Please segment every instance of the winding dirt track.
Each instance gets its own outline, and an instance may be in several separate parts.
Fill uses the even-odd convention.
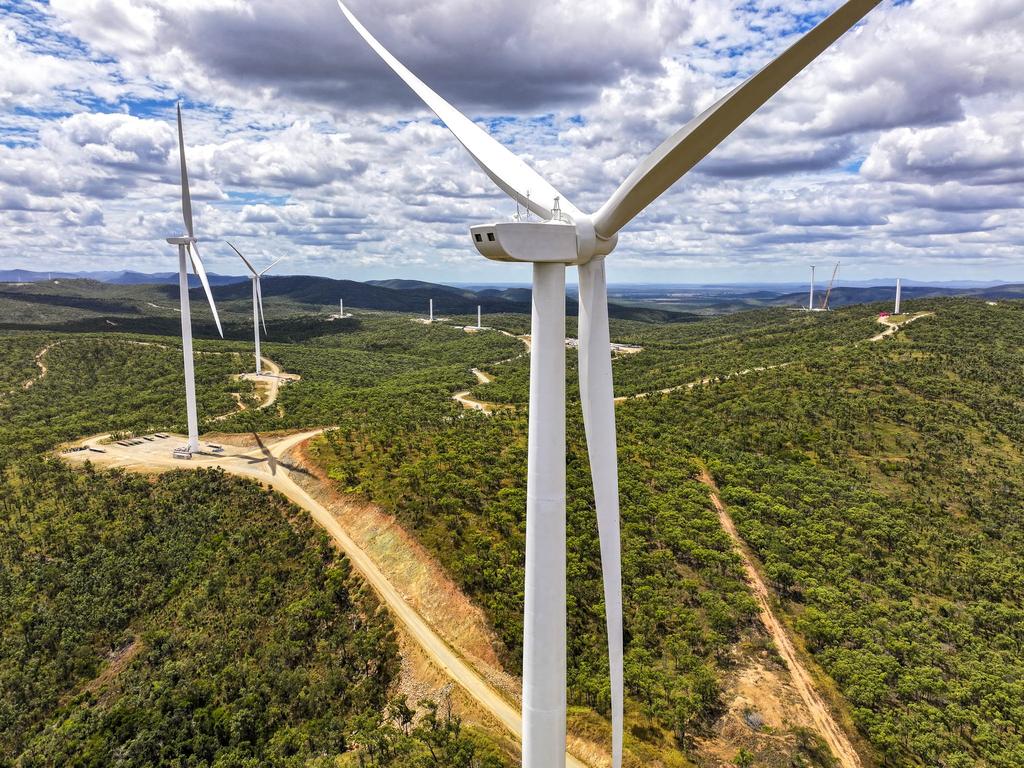
[[[826,742],[842,768],[862,768],[860,757],[846,733],[834,718],[830,709],[818,692],[812,677],[802,662],[785,628],[773,611],[770,592],[755,563],[754,557],[742,539],[727,508],[721,500],[719,489],[705,468],[698,479],[707,487],[723,528],[731,538],[734,548],[741,558],[749,587],[758,605],[760,618],[786,665],[795,688],[809,713],[818,733]]]
[[[259,385],[257,389],[265,390],[263,402],[257,407],[258,411],[268,408],[277,402],[280,390],[283,383],[301,380],[300,376],[283,372],[280,366],[268,357],[261,356],[262,367],[264,371],[261,375],[251,374],[243,374],[241,378],[251,381]]]
[[[750,368],[718,376],[711,376],[679,385],[650,392],[645,392],[615,398],[615,403],[620,404],[630,400],[646,399],[653,396],[670,394],[732,379],[789,367],[794,364],[792,361],[773,365]],[[891,317],[879,317],[877,323],[886,326],[885,330],[866,340],[872,343],[881,341],[892,336],[915,321],[934,316],[935,312],[922,312],[914,315],[900,322],[894,322]],[[465,407],[491,414],[496,410],[514,408],[514,405],[493,403],[479,400],[472,397],[470,391],[462,391],[453,395],[453,399]],[[517,337],[529,346],[527,341],[528,337]],[[494,380],[491,376],[488,381],[481,381],[481,383],[490,383]]]
[[[34,377],[24,382],[22,386],[25,390],[29,389],[37,383],[45,378],[48,373],[48,369],[45,363],[45,358],[49,351],[55,346],[61,342],[59,340],[48,344],[39,350],[34,357],[34,361],[40,372]]]
[[[461,687],[486,712],[517,738],[521,738],[522,730],[521,715],[517,708],[497,691],[434,630],[426,620],[402,597],[370,555],[358,545],[331,513],[292,479],[292,473],[302,470],[289,462],[287,455],[296,446],[321,434],[325,430],[312,430],[273,440],[261,441],[256,449],[228,447],[223,455],[196,454],[192,461],[175,460],[171,455],[171,447],[185,442],[184,436],[173,435],[168,439],[127,446],[103,443],[104,435],[77,442],[72,447],[90,449],[61,454],[64,459],[75,462],[90,461],[98,466],[117,467],[137,472],[148,473],[217,466],[227,472],[266,483],[309,512],[315,522],[327,532],[370,586],[374,589],[400,625],[438,668]],[[567,753],[567,765],[571,768],[589,768],[586,764]]]
[[[878,342],[893,335],[903,328],[922,318],[934,316],[935,312],[922,312],[914,315],[901,322],[894,322],[892,317],[879,317],[878,322],[883,325],[887,326],[885,330],[868,340],[871,342]]]

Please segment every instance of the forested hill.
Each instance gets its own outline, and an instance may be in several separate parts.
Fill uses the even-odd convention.
[[[801,646],[819,663],[824,691],[835,685],[837,710],[847,713],[861,738],[865,765],[1019,768],[1024,764],[1024,443],[1024,304],[961,300],[910,303],[915,312],[934,312],[889,338],[869,343],[879,331],[875,309],[854,308],[825,315],[762,310],[683,326],[616,325],[614,337],[646,348],[616,362],[616,393],[626,396],[677,386],[673,393],[626,400],[617,408],[622,501],[630,721],[670,731],[690,756],[722,706],[723,687],[754,613],[726,543],[696,479],[698,459],[711,468],[746,540],[761,562]],[[473,396],[518,405],[489,417],[470,413],[455,421],[406,427],[395,417],[384,427],[356,418],[324,442],[320,455],[342,487],[377,499],[414,530],[486,609],[516,660],[521,610],[522,515],[528,361],[521,358],[484,368],[497,381],[475,388]],[[600,576],[582,428],[576,405],[569,409],[571,700],[602,707],[606,672],[602,659]],[[764,765],[816,764],[805,752],[783,758],[759,752]],[[569,368],[568,391],[575,392],[575,371]]]
[[[902,297],[904,301],[950,297],[970,298],[987,301],[1024,300],[1024,285],[1005,284],[996,286],[962,288],[945,286],[934,287],[919,285],[905,285],[902,289]],[[838,286],[832,290],[829,296],[829,305],[834,308],[878,302],[888,302],[891,310],[895,298],[896,290],[894,284],[890,286],[856,287]],[[809,299],[808,291],[787,294],[771,298],[767,303],[776,306],[806,306]],[[819,306],[824,299],[828,288],[827,284],[817,286],[815,302]]]
[[[48,455],[57,443],[87,434],[180,431],[184,426],[180,347],[172,339],[107,331],[101,334],[32,330],[0,333],[0,766],[24,768],[175,765],[430,768],[506,768],[510,762],[491,737],[465,726],[444,707],[405,698],[398,679],[402,664],[391,618],[303,511],[255,484],[213,472],[182,471],[154,479],[116,471],[74,470]],[[249,368],[248,345],[199,341],[196,360],[199,408],[205,431],[238,407],[233,394],[252,407],[252,384],[232,378]],[[348,329],[360,344],[378,343],[381,362],[403,372],[423,367],[425,373],[406,392],[424,388],[428,360],[448,362],[467,350],[454,343],[447,357],[414,341],[431,338],[431,329],[404,318],[377,318],[363,334],[354,323]],[[304,392],[313,413],[321,389]]]
[[[906,308],[922,318],[878,342],[880,304],[815,314],[769,309],[674,324],[614,320],[612,338],[644,348],[615,360],[627,635],[627,765],[671,768],[742,763],[767,768],[834,765],[813,732],[791,725],[755,727],[768,707],[747,687],[748,703],[724,726],[742,669],[780,670],[739,564],[700,478],[707,467],[772,588],[784,622],[870,768],[1020,768],[1024,763],[1024,521],[1024,303],[912,298]],[[250,485],[214,474],[175,475],[153,484],[116,473],[77,472],[38,460],[55,443],[87,433],[182,429],[180,358],[167,296],[143,288],[170,330],[158,337],[121,332],[73,333],[71,327],[0,332],[0,691],[0,765],[67,765],[65,744],[93,755],[93,765],[146,766],[169,762],[241,765],[490,767],[510,763],[457,721],[423,719],[419,731],[381,697],[397,695],[389,622],[292,507]],[[263,353],[303,379],[282,389],[275,409],[254,408],[250,383],[231,378],[251,365],[249,296],[224,301],[230,339],[198,341],[197,370],[203,429],[242,433],[335,426],[311,451],[339,492],[374,501],[404,526],[484,612],[509,671],[518,669],[521,631],[529,358],[520,339],[497,332],[467,333],[454,322],[426,325],[407,314],[368,312],[337,322],[279,294],[268,300],[295,313],[292,323],[273,324]],[[608,688],[598,545],[573,352],[568,352],[568,432],[571,733],[607,741]],[[475,398],[509,405],[490,416],[460,408],[451,396],[468,389]],[[489,321],[512,335],[529,330],[525,314],[499,314]],[[122,287],[82,288],[109,302]],[[347,628],[365,627],[375,646],[366,648]],[[480,385],[472,367],[495,377]],[[716,738],[728,749],[709,757]]]
[[[62,280],[0,284],[0,331],[30,328],[81,331],[111,330],[176,335],[180,333],[177,284],[119,284],[87,279]],[[475,324],[478,305],[487,316],[500,313],[531,314],[530,291],[522,289],[472,291],[414,281],[397,281],[391,286],[311,276],[277,276],[270,274],[261,281],[265,310],[269,321],[282,320],[310,328],[315,317],[324,322],[339,309],[339,300],[344,300],[346,309],[413,313],[425,317],[432,299],[436,317],[455,315]],[[251,323],[252,282],[246,280],[212,286],[212,292],[229,334],[246,335],[245,326]],[[610,312],[613,317],[651,322],[685,322],[695,319],[691,314],[655,308],[612,305]],[[196,336],[214,336],[217,332],[202,288],[193,286],[190,298]],[[571,316],[578,314],[578,302],[567,298],[567,313]],[[308,331],[307,336],[330,331],[327,325]]]

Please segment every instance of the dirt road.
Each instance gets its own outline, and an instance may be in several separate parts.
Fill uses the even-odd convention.
[[[263,402],[256,408],[260,410],[268,408],[277,402],[280,390],[282,384],[301,380],[300,375],[283,373],[279,365],[267,357],[261,356],[263,373],[259,375],[255,374],[243,374],[241,378],[257,383],[257,390],[262,392]]]
[[[352,538],[333,515],[292,479],[292,472],[302,471],[289,463],[285,457],[292,448],[320,434],[324,430],[312,430],[273,440],[259,440],[256,449],[226,446],[223,455],[196,454],[192,461],[177,460],[171,457],[171,447],[186,442],[183,436],[172,435],[169,439],[146,441],[139,445],[125,446],[103,443],[105,435],[80,441],[72,446],[93,449],[63,454],[63,459],[75,462],[90,461],[96,465],[146,473],[205,467],[218,467],[227,472],[266,483],[309,512],[313,519],[327,532],[349,559],[354,567],[377,593],[401,626],[436,666],[466,691],[473,700],[517,738],[521,738],[522,726],[520,712],[447,644],[429,624],[398,592],[375,562]],[[571,768],[589,768],[584,763],[567,754],[567,765]]]
[[[886,326],[886,330],[869,339],[870,342],[878,342],[893,335],[903,328],[922,318],[934,316],[935,312],[922,312],[914,315],[902,321],[896,321],[891,317],[879,317],[877,322]]]
[[[770,592],[755,564],[754,557],[741,538],[728,510],[721,500],[719,491],[713,479],[707,471],[703,470],[699,480],[709,489],[712,502],[717,510],[721,525],[730,537],[737,552],[741,558],[749,587],[759,607],[760,618],[788,669],[793,682],[819,734],[826,742],[842,768],[862,768],[860,757],[843,729],[838,725],[829,708],[817,690],[813,679],[802,662],[785,628],[772,610]]]
[[[48,369],[45,363],[45,358],[49,351],[60,342],[56,341],[45,346],[37,352],[34,357],[34,361],[39,370],[39,374],[33,378],[26,381],[23,385],[23,389],[29,389],[47,376]]]
[[[669,394],[735,378],[789,367],[793,363],[787,362],[774,365],[755,367],[719,376],[707,377],[683,384],[650,392],[644,392],[633,395],[614,398],[617,405],[632,399],[643,399],[658,394]],[[878,342],[893,335],[912,323],[925,317],[933,316],[934,312],[923,312],[912,316],[901,322],[892,322],[890,318],[879,317],[878,322],[887,326],[886,330],[868,339],[869,342]],[[452,397],[466,407],[489,413],[500,407],[509,407],[474,399],[469,391],[458,393]],[[622,353],[633,354],[643,351],[640,347],[627,347],[620,349]],[[529,347],[529,336],[519,337]],[[492,383],[493,377],[488,380],[480,383]]]
[[[472,397],[471,390],[456,392],[451,398],[467,409],[475,410],[490,414],[497,410],[509,410],[514,409],[515,405],[493,403],[482,401]],[[476,368],[472,368],[472,372],[476,377],[479,384],[484,385],[490,384],[494,381],[494,377]]]
[[[300,376],[293,374],[283,373],[279,365],[267,357],[261,356],[262,367],[265,371],[261,374],[249,373],[233,376],[235,380],[245,380],[253,383],[257,394],[261,399],[261,403],[257,406],[257,410],[262,410],[270,407],[277,402],[282,384],[301,380]],[[216,417],[211,421],[218,422],[226,420],[237,413],[248,409],[241,393],[232,393],[236,401],[237,409]]]
[[[815,729],[828,745],[839,762],[840,768],[862,768],[862,763],[848,736],[835,720],[828,706],[817,690],[813,679],[800,659],[784,625],[779,621],[771,606],[770,592],[755,564],[754,558],[743,541],[720,497],[718,490],[709,474],[705,470],[700,479],[709,488],[712,501],[719,515],[720,523],[731,539],[742,560],[748,583],[758,605],[761,619],[785,663],[794,685]],[[788,367],[793,364],[788,362],[769,366],[754,367],[722,376],[708,377],[671,388],[659,390],[660,395],[682,390],[689,390],[715,382]],[[934,313],[919,313],[902,322],[887,322],[890,318],[879,318],[879,322],[887,326],[886,330],[867,341],[877,342],[893,335],[911,323]],[[453,398],[467,407],[489,413],[501,406],[472,398],[469,391],[457,393]],[[472,370],[481,384],[491,384],[494,378],[476,369]],[[641,393],[633,396],[616,398],[617,404],[633,399],[643,399],[656,393]]]

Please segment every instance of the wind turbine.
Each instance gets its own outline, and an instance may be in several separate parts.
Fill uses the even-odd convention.
[[[199,451],[197,410],[196,403],[193,348],[187,267],[187,263],[191,263],[193,272],[199,277],[210,305],[219,334],[223,339],[223,333],[207,275],[202,263],[194,233],[193,216],[185,153],[180,102],[177,107],[177,125],[179,146],[181,181],[182,211],[185,229],[185,235],[167,238],[167,242],[178,247],[179,263],[179,286],[188,432],[187,453],[194,453]]]
[[[811,274],[810,291],[808,307],[808,311],[814,311],[815,278],[816,266],[812,265],[811,268]]]
[[[894,311],[894,315],[899,315],[901,308],[901,292],[902,294],[901,278],[897,278],[896,287],[896,294]]]
[[[236,253],[242,260],[251,273],[253,296],[253,316],[255,345],[256,375],[262,375],[262,362],[260,346],[260,325],[261,323],[266,334],[265,316],[262,301],[261,280],[264,274],[283,260],[279,258],[259,273],[238,249],[230,241],[225,241]]]
[[[533,264],[532,310],[523,681],[523,768],[562,768],[565,764],[566,734],[565,300],[565,270],[574,264],[579,269],[579,371],[581,398],[595,495],[602,562],[611,685],[613,766],[621,767],[623,716],[623,646],[618,478],[605,257],[615,249],[619,231],[705,157],[769,99],[878,4],[881,0],[850,0],[771,63],[670,137],[641,163],[597,212],[590,215],[576,208],[533,169],[422,82],[398,60],[359,21],[341,0],[337,0],[342,12],[361,37],[451,131],[493,182],[518,203],[544,221],[521,220],[470,227],[475,247],[489,260]]]

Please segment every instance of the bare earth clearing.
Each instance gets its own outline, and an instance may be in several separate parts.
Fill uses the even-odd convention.
[[[236,380],[245,380],[253,383],[260,402],[256,410],[262,410],[270,407],[277,402],[281,386],[285,384],[301,380],[299,375],[282,372],[280,366],[266,356],[261,356],[262,365],[264,372],[260,374],[252,373],[241,374],[235,377]],[[235,398],[238,410],[243,411],[248,408],[240,393],[233,393]],[[214,421],[222,421],[232,416],[236,412],[229,412],[214,419]]]
[[[877,342],[893,335],[903,328],[922,318],[934,316],[934,312],[923,312],[910,316],[905,319],[900,319],[904,316],[899,316],[879,317],[877,322],[888,327],[884,331],[868,340],[872,342]]]

